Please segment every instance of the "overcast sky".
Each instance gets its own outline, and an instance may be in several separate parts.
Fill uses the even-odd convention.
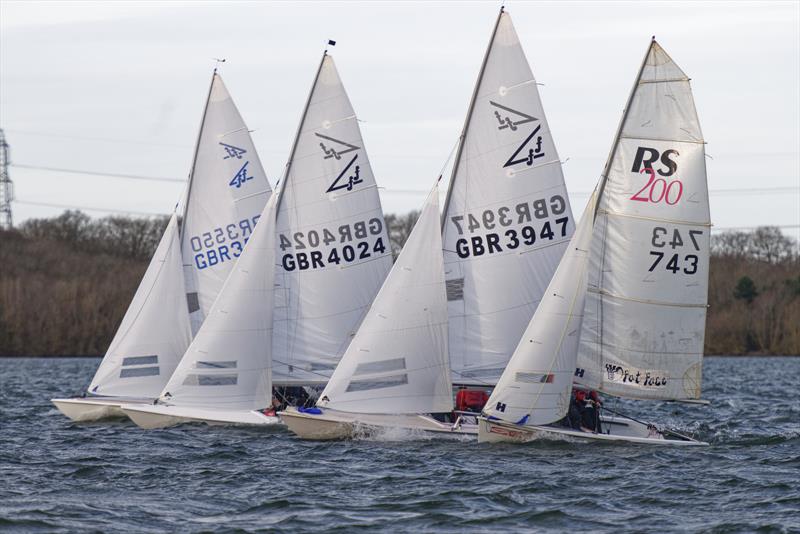
[[[338,41],[332,52],[361,124],[365,142],[387,212],[416,210],[458,138],[476,77],[500,3],[356,2],[293,3],[133,2],[20,2],[0,0],[0,126],[5,130],[14,164],[181,179],[187,175],[215,56],[227,58],[221,73],[252,134],[271,183],[281,175],[312,79],[327,38]],[[538,81],[547,117],[562,160],[575,214],[580,213],[607,157],[621,112],[652,34],[691,78],[696,103],[707,146],[712,219],[717,227],[800,224],[800,3],[534,2],[505,2]],[[15,221],[58,214],[59,208],[28,204],[32,202],[167,214],[181,195],[181,183],[142,181],[11,167],[16,190]],[[747,192],[714,191],[758,188]]]

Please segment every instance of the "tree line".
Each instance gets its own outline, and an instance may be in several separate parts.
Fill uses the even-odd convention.
[[[136,218],[116,216],[94,219],[79,211],[68,211],[57,217],[27,220],[16,229],[0,232],[0,355],[100,355],[104,353],[134,293],[168,221],[168,217]],[[774,227],[762,227],[753,232],[730,231],[712,236],[708,315],[705,354],[800,354],[800,258],[796,242]],[[385,218],[394,255],[398,254],[414,225],[418,212],[387,214]]]

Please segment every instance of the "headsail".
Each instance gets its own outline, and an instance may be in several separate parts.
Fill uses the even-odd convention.
[[[177,215],[173,214],[123,319],[89,387],[90,394],[113,396],[157,397],[167,379],[171,375],[189,344],[191,337],[189,318],[186,312],[181,254],[178,235]]]
[[[325,53],[313,85],[281,187],[277,216],[277,259],[275,329],[273,340],[273,377],[277,383],[325,383],[332,372],[391,267],[391,252],[377,188],[354,111],[339,77],[332,57]]]
[[[697,399],[700,395],[709,265],[710,221],[704,145],[688,77],[653,39],[631,95],[602,179],[590,259],[588,289],[575,381],[611,394],[636,398],[667,399]]]
[[[447,339],[447,309],[439,217],[438,186],[430,194],[413,230],[392,269],[322,394],[318,405],[345,411],[376,414],[444,412],[452,410],[452,389],[448,362]]]
[[[271,395],[270,369],[273,302],[273,285],[275,266],[275,198],[271,198],[264,210],[260,222],[224,284],[207,317],[159,398],[163,401],[182,406],[197,406],[229,410],[245,410],[262,409],[270,405]]]
[[[588,255],[591,242],[596,195],[592,195],[569,245],[538,307],[500,380],[494,389],[484,411],[485,415],[512,423],[533,425],[546,424],[559,420],[565,415],[569,405],[585,299]]]
[[[247,128],[220,76],[216,71],[213,75],[191,172],[181,239],[187,294],[186,298],[190,314],[193,334],[197,332],[210,309],[229,273],[251,235],[264,206],[271,193],[271,189]]]

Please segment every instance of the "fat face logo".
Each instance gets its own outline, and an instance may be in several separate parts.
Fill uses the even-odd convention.
[[[319,145],[325,155],[324,159],[334,158],[339,161],[343,155],[359,149],[361,147],[334,138],[317,133],[315,133],[316,136],[328,142],[327,144],[321,141]],[[330,144],[335,143],[336,145]]]
[[[354,186],[363,182],[363,180],[360,176],[360,165],[354,165],[358,157],[357,153],[345,167],[326,191],[328,193],[339,190],[344,189],[348,191],[352,191]],[[351,167],[355,166],[353,172],[350,172]]]
[[[535,121],[538,119],[523,112],[504,106],[493,101],[489,101],[491,105],[498,109],[494,110],[494,115],[498,122],[499,123],[498,130],[509,129],[512,131],[516,131],[519,125]],[[502,115],[499,110],[503,111]]]
[[[653,148],[647,147],[638,147],[631,172],[635,173],[639,173],[644,169],[653,169],[660,175],[664,177],[672,176],[677,170],[678,166],[676,161],[672,158],[679,155],[679,151],[672,149],[666,150],[662,153]],[[653,166],[656,162],[660,163],[658,170]]]

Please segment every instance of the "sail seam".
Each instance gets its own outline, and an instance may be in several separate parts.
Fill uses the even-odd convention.
[[[605,290],[590,287],[587,292],[589,292],[622,300],[648,304],[676,307],[693,308],[707,308],[707,304],[680,303],[676,303],[646,299],[641,299],[633,297],[629,297],[617,294],[613,294]]]
[[[703,140],[692,140],[676,139],[672,139],[653,137],[630,136],[622,134],[619,139],[641,140],[667,142],[671,143],[675,142],[697,144],[704,145],[707,143]]]
[[[613,211],[601,208],[597,211],[602,214],[628,218],[658,222],[662,222],[672,224],[676,224],[696,226],[711,227],[713,223],[707,222],[698,222],[664,218],[650,217]]]
[[[681,78],[673,78],[658,80],[640,80],[639,85],[645,84],[658,83],[683,82],[689,82],[691,78],[685,77]]]

